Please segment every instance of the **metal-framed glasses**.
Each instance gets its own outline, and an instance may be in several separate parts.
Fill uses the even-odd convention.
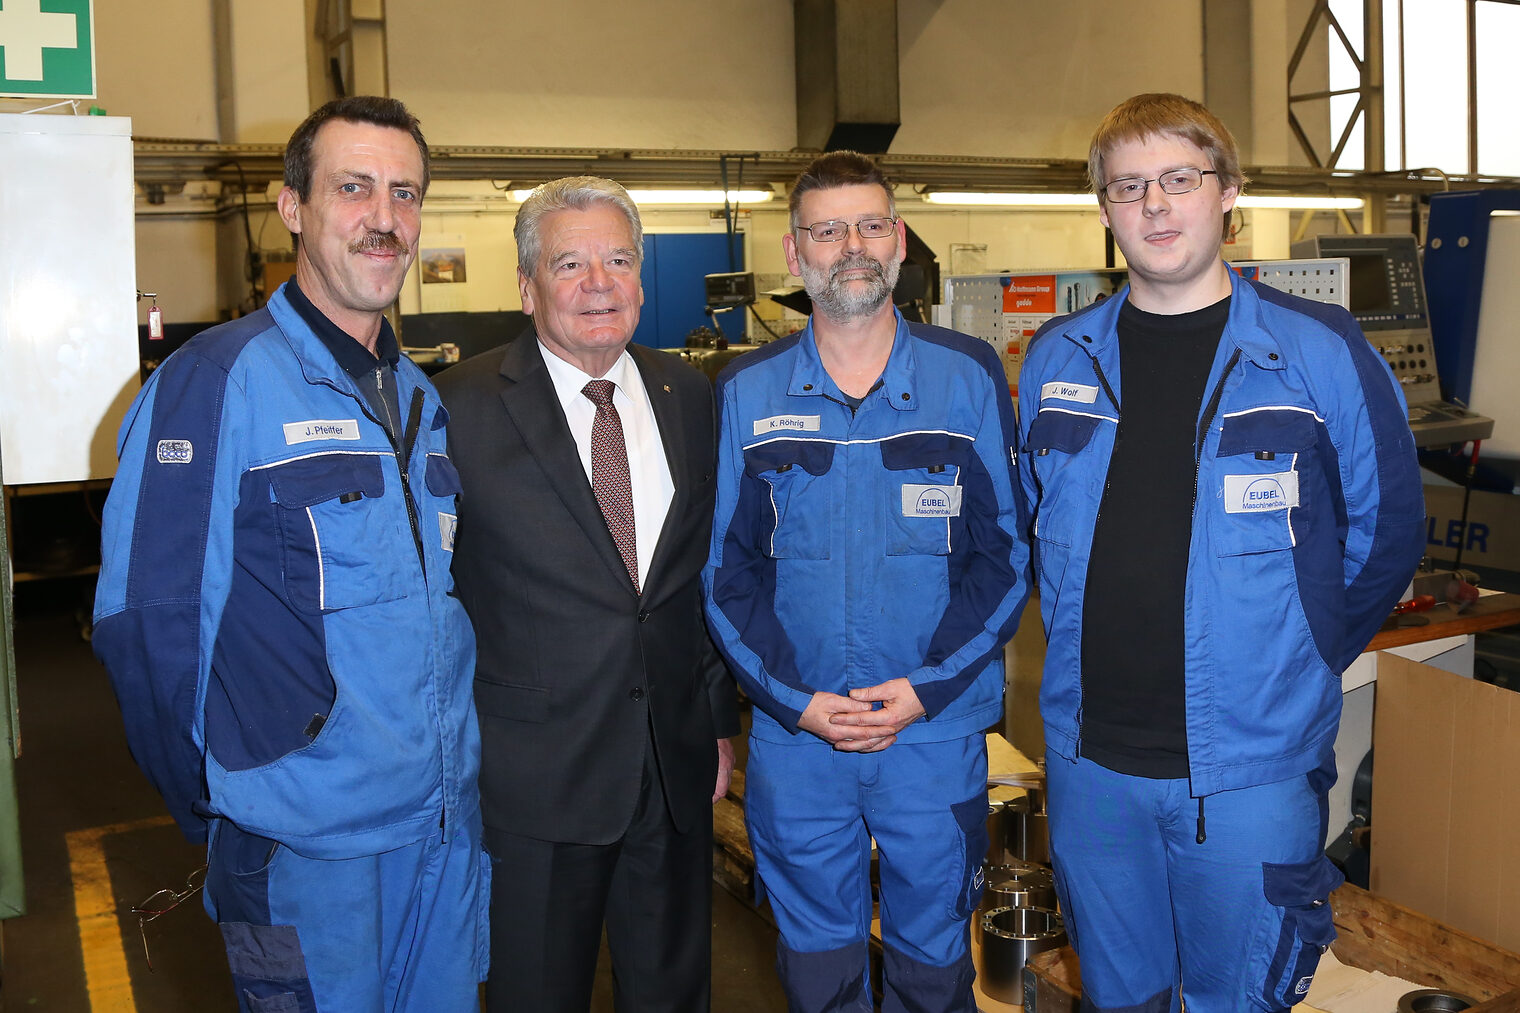
[[[853,223],[837,220],[818,222],[811,225],[797,226],[801,230],[808,232],[815,242],[828,243],[844,241],[852,225],[863,240],[868,239],[884,238],[892,233],[899,219],[895,217],[882,217],[880,218],[867,218]]]
[[[154,970],[146,936],[146,924],[175,909],[203,888],[208,866],[202,865],[189,874],[182,889],[164,888],[156,891],[130,909],[132,913],[138,916],[138,923],[145,959],[150,972]]]
[[[1164,194],[1176,196],[1200,189],[1205,175],[1217,175],[1217,171],[1189,167],[1176,169],[1163,173],[1155,179],[1147,179],[1136,176],[1115,178],[1102,187],[1106,198],[1109,203],[1126,203],[1141,200],[1145,195],[1151,183],[1157,183]]]

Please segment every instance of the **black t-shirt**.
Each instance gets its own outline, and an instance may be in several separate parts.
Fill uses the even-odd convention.
[[[1189,776],[1185,718],[1184,603],[1196,478],[1195,442],[1204,389],[1228,317],[1229,297],[1204,309],[1177,315],[1153,315],[1125,302],[1118,319],[1121,404],[1114,447],[1095,527],[1083,609],[1081,754],[1119,773],[1156,778],[1183,778]]]

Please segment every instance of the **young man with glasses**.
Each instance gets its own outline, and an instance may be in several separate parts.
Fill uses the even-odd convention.
[[[1334,937],[1328,894],[1342,879],[1323,854],[1343,670],[1361,652],[1405,587],[1422,552],[1424,511],[1414,449],[1398,384],[1346,311],[1243,281],[1220,258],[1243,177],[1232,135],[1205,107],[1177,95],[1130,98],[1110,113],[1091,141],[1089,171],[1101,214],[1129,264],[1129,285],[1114,298],[1048,323],[1031,342],[1021,374],[1021,479],[1034,516],[1031,530],[1048,644],[1042,689],[1053,860],[1062,907],[1081,962],[1085,1010],[1206,1013],[1286,1009],[1304,998],[1323,947]]]
[[[738,359],[719,377],[720,429],[716,517],[705,581],[710,628],[755,706],[744,803],[757,872],[781,931],[777,965],[793,1011],[871,1011],[868,944],[872,915],[870,864],[873,836],[879,859],[886,1012],[974,1013],[967,923],[980,898],[986,837],[986,756],[983,729],[1002,720],[1002,646],[1015,630],[1026,593],[1023,518],[1013,467],[1015,426],[1006,378],[993,348],[964,334],[905,322],[890,300],[906,245],[889,184],[871,160],[849,151],[816,158],[790,190],[791,231],[782,242],[791,272],[802,277],[815,309],[805,330]]]

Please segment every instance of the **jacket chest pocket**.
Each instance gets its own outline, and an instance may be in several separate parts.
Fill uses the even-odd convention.
[[[1314,416],[1297,410],[1267,409],[1228,415],[1224,419],[1215,456],[1213,491],[1215,499],[1213,542],[1220,557],[1291,549],[1295,543],[1293,524],[1295,512],[1308,505],[1308,484],[1300,481],[1306,462],[1312,459],[1318,431]]]
[[[789,441],[763,445],[745,450],[745,469],[749,477],[762,483],[770,505],[771,530],[767,539],[762,531],[762,545],[772,559],[829,559],[831,554],[831,527],[834,509],[834,494],[829,475],[834,456],[835,444],[812,441]]]
[[[889,477],[883,492],[884,530],[887,555],[946,555],[950,553],[953,533],[964,528],[961,518],[963,502],[962,464],[967,452],[966,441],[943,434],[925,434],[888,440],[881,444],[882,463]]]
[[[429,495],[431,512],[437,516],[436,534],[430,532],[425,511],[421,524],[421,535],[425,543],[430,537],[436,537],[436,545],[444,552],[453,553],[457,522],[457,499],[463,490],[457,469],[445,453],[429,452],[425,460],[425,486]]]
[[[399,489],[388,498],[381,454],[337,453],[316,455],[269,468],[270,493],[280,534],[281,566],[286,596],[299,609],[318,612],[373,604],[406,596],[411,570],[417,565]]]
[[[1042,541],[1070,547],[1079,531],[1091,532],[1092,516],[1099,501],[1106,465],[1092,459],[1091,446],[1099,425],[1108,420],[1063,411],[1041,410],[1033,421],[1022,451],[1038,482],[1040,492],[1035,514],[1034,534]]]

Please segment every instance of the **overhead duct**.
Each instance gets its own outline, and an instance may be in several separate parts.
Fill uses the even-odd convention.
[[[805,149],[830,150],[845,148],[875,155],[886,152],[900,124],[897,5],[879,0],[794,0],[794,24],[798,147]]]

